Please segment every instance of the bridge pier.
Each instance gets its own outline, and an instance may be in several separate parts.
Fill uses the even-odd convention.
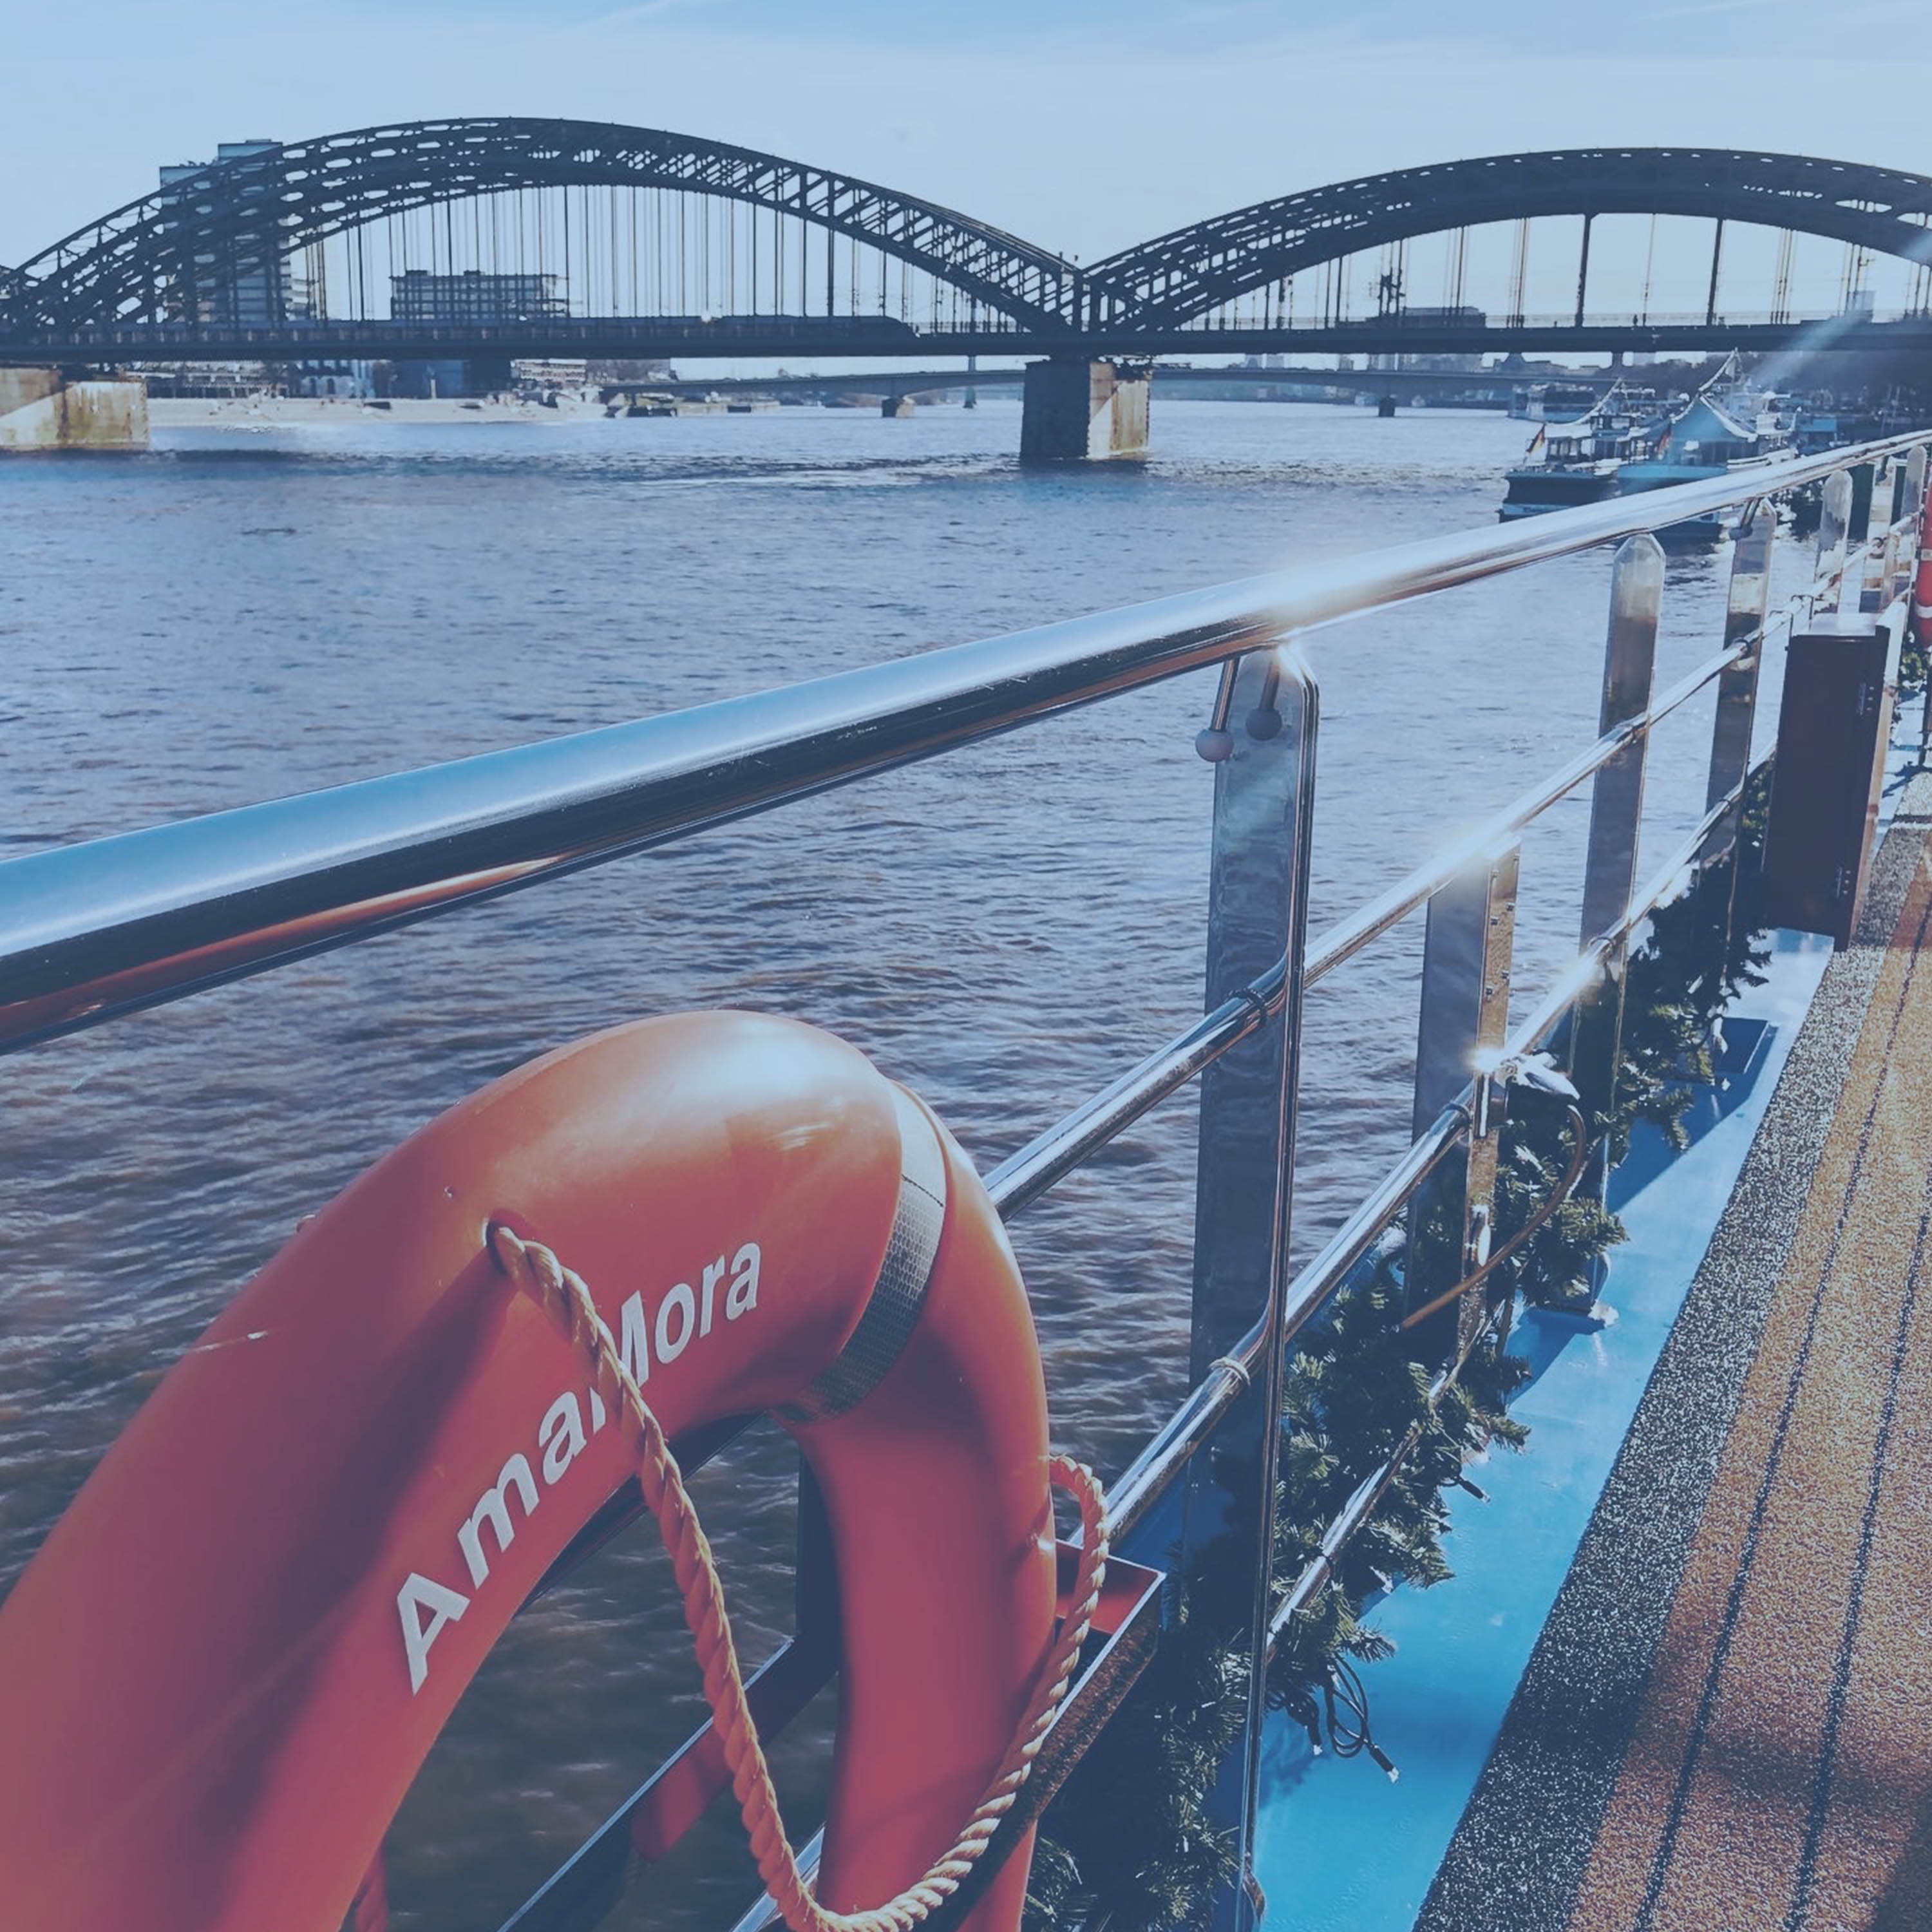
[[[1025,463],[1078,461],[1140,455],[1148,446],[1150,375],[1145,366],[1084,358],[1055,358],[1026,365],[1020,458]]]
[[[140,378],[70,380],[58,368],[0,368],[0,453],[65,449],[118,451],[146,449],[150,439],[146,385]]]

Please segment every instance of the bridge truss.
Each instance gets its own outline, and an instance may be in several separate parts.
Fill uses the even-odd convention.
[[[366,318],[393,298],[379,284],[412,269],[551,278],[571,312],[599,312],[599,297],[677,297],[674,314],[698,314],[714,278],[758,308],[805,313],[821,290],[825,314],[888,300],[880,262],[893,262],[962,296],[980,326],[1052,332],[1071,316],[1078,272],[1061,257],[953,211],[844,175],[716,142],[660,130],[572,120],[504,118],[426,122],[367,129],[272,147],[214,164],[131,202],[58,242],[13,272],[10,323],[15,328],[56,329],[188,321],[283,322],[316,298],[262,286],[280,280],[274,266],[305,251],[316,267],[332,237],[353,238],[338,256],[352,313]],[[722,209],[745,212],[744,222],[713,219]],[[254,297],[261,315],[240,315]],[[912,286],[901,273],[901,305]]]
[[[1714,320],[1718,260],[1725,226],[1738,223],[1838,240],[1854,248],[1932,263],[1932,178],[1894,170],[1802,156],[1706,149],[1598,148],[1486,157],[1361,178],[1261,202],[1210,218],[1119,253],[1088,270],[1088,324],[1157,330],[1199,322],[1247,295],[1277,287],[1300,272],[1422,236],[1551,216],[1582,216],[1585,224],[1576,320],[1581,323],[1588,270],[1588,223],[1618,213],[1701,218],[1716,225],[1709,318]],[[1523,320],[1520,295],[1512,320]]]
[[[1823,338],[1842,346],[1894,338],[1921,350],[1932,326],[1932,178],[1816,158],[1726,150],[1598,148],[1483,158],[1339,182],[1229,211],[1081,268],[1060,254],[933,202],[781,157],[666,131],[580,121],[507,117],[412,122],[235,152],[118,208],[0,274],[0,361],[404,356],[928,356],[974,351],[1153,355],[1201,348],[1465,356],[1503,350],[1773,347],[1819,336],[1790,299],[1793,239],[1821,236],[1846,250],[1841,297]],[[1588,311],[1593,224],[1604,216],[1687,218],[1711,224],[1710,274],[1701,312],[1652,315],[1648,292],[1606,315]],[[1581,218],[1574,312],[1525,313],[1530,224]],[[1748,227],[1779,237],[1775,285],[1748,316],[1719,297],[1726,232]],[[1470,235],[1514,225],[1511,284],[1499,310],[1464,300]],[[1882,254],[1914,265],[1905,324],[1872,326],[1856,307],[1868,263]],[[1448,250],[1444,306],[1414,308],[1401,272],[1409,242],[1439,236]],[[1372,315],[1353,310],[1352,268],[1378,248],[1384,256]]]

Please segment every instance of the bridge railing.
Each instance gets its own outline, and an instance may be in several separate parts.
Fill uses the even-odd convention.
[[[1220,666],[1217,698],[1198,747],[1215,767],[1205,1015],[994,1169],[987,1185],[1003,1214],[1018,1214],[1160,1102],[1197,1078],[1202,1082],[1190,1393],[1113,1486],[1116,1532],[1129,1557],[1234,1544],[1251,1588],[1237,1637],[1251,1652],[1235,1828],[1246,1859],[1258,1774],[1266,1658],[1290,1618],[1315,1598],[1396,1472],[1394,1462],[1361,1486],[1300,1576],[1270,1578],[1278,1418],[1286,1354],[1421,1187],[1460,1162],[1466,1225],[1492,1205],[1501,1067],[1534,1052],[1580,1010],[1614,1024],[1624,957],[1644,920],[1695,868],[1732,849],[1747,784],[1759,667],[1780,621],[1766,615],[1774,492],[1828,479],[1813,599],[1894,603],[1915,564],[1927,466],[1922,435],[1896,437],[1727,478],[1270,574],[626,724],[0,862],[0,1049],[20,1049],[183,994],[675,839],[1203,667]],[[1312,941],[1305,934],[1319,695],[1301,640],[1348,618],[1616,542],[1600,735],[1466,836]],[[1288,1267],[1301,1003],[1306,991],[1418,910],[1426,910],[1412,1142],[1306,1267]],[[508,1923],[526,1931],[595,1924],[622,1888],[637,1844],[666,1844],[722,1786],[706,1728],[650,1777]],[[1520,832],[1586,782],[1594,788],[1580,951],[1570,970],[1514,1025],[1507,994]],[[1663,693],[1651,691],[1664,575],[1653,530],[1723,510],[1739,510],[1724,635],[1714,655]],[[1717,686],[1706,814],[1648,881],[1637,878],[1644,760],[1651,734],[1694,695]],[[1130,1586],[1058,1725],[1013,1822],[1036,1816],[1144,1660],[1156,1593]],[[800,1630],[761,1673],[754,1702],[775,1724],[796,1713],[836,1667],[823,1524],[801,1508]],[[1890,476],[1889,517],[1848,532],[1852,470],[1868,466]],[[567,1572],[635,1512],[628,1491],[612,1499],[547,1580]],[[736,1432],[728,1424],[679,1447],[688,1464],[716,1453]]]
[[[1289,337],[1301,333],[1314,338],[1349,332],[1412,331],[1419,334],[1479,336],[1511,331],[1611,330],[1802,328],[1886,322],[1926,316],[1925,309],[1890,306],[1882,309],[1795,313],[1790,310],[1751,310],[1728,306],[1712,311],[1618,310],[1492,312],[1458,318],[1401,309],[1372,313],[1347,313],[1336,316],[1222,316],[1220,310],[1209,311],[1179,326],[1184,330],[1217,332],[1244,326]]]
[[[1134,356],[1218,344],[1232,352],[1264,346],[1288,352],[1340,354],[1382,350],[1476,354],[1510,346],[1559,347],[1572,335],[1592,349],[1653,348],[1922,346],[1932,313],[1922,308],[1811,314],[1764,311],[1493,314],[1458,320],[1408,311],[1290,317],[1240,302],[1150,329],[1130,323],[1048,334],[995,313],[968,326],[910,320],[887,315],[562,315],[458,322],[396,321],[386,316],[294,318],[274,323],[179,320],[56,323],[31,312],[25,294],[10,304],[0,270],[0,362],[110,363],[209,359],[280,362],[323,358],[508,358],[580,355],[740,357],[1000,354]]]

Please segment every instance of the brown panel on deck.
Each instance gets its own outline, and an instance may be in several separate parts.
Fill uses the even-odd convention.
[[[1678,1590],[1630,1747],[1571,1910],[1571,1932],[1901,1932],[1932,1928],[1932,1292],[1922,1292],[1932,1184],[1932,874],[1922,854],[1862,1030],[1834,1122]]]
[[[1862,908],[1886,767],[1893,694],[1892,635],[1874,617],[1847,617],[1821,620],[1812,631],[1792,637],[1788,645],[1765,858],[1765,910],[1768,923],[1831,935],[1840,951],[1850,946]]]

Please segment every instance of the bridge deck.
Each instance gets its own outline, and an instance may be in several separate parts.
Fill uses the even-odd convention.
[[[1509,1931],[1922,1932],[1932,1922],[1932,1282],[1928,1280],[1932,1187],[1932,781],[1919,779],[1888,838],[1860,945],[1833,963],[1732,1204],[1420,1922],[1429,1932],[1480,1927]]]

